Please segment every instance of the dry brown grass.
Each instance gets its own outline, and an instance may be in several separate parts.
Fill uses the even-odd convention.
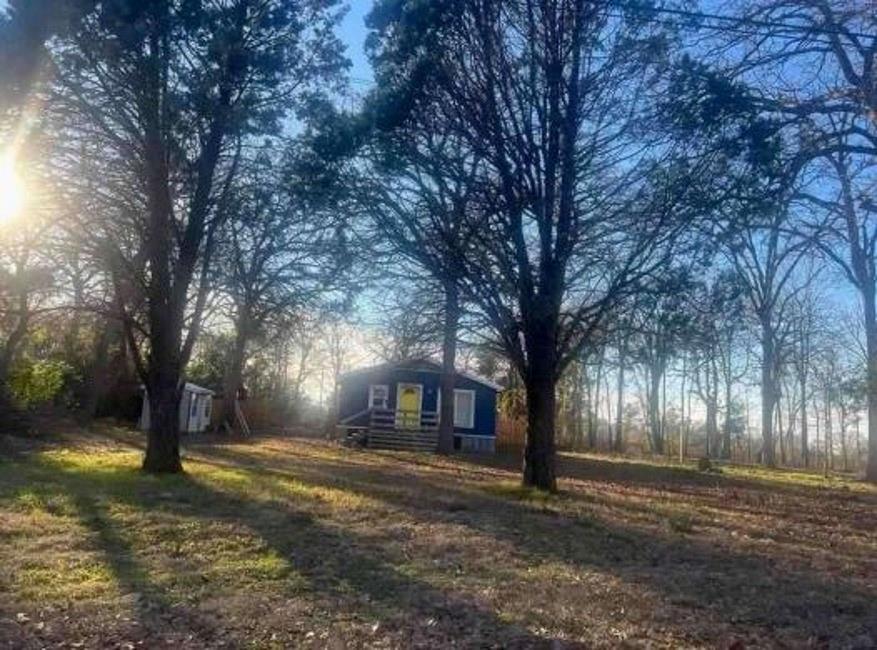
[[[863,484],[784,472],[738,469],[706,475],[688,468],[576,455],[562,457],[561,495],[548,496],[519,488],[513,460],[354,451],[306,440],[268,438],[240,444],[199,444],[187,449],[187,476],[156,478],[136,472],[139,456],[128,433],[106,430],[112,436],[86,437],[21,452],[0,465],[0,647],[151,647],[169,642],[179,647],[838,647],[873,647],[877,638],[877,491]]]

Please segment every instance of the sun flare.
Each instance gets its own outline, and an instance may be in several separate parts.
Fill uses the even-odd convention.
[[[20,181],[15,171],[12,157],[0,158],[0,224],[4,223],[13,219],[21,211],[24,201],[24,192]]]

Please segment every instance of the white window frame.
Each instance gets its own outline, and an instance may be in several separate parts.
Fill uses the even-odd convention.
[[[368,408],[375,408],[375,400],[374,402],[375,394],[375,388],[383,388],[385,393],[384,401],[382,408],[388,408],[389,400],[389,385],[385,384],[370,384],[369,387]]]
[[[476,397],[476,391],[469,389],[454,389],[454,427],[464,429],[474,429],[475,423]],[[471,409],[469,414],[470,416],[467,422],[460,422],[458,419],[458,408],[457,397],[462,394],[467,394],[471,396]]]

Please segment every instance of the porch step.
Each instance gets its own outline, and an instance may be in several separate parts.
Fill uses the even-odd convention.
[[[426,431],[420,432],[408,431],[376,430],[369,430],[368,447],[375,449],[406,450],[411,451],[435,451],[438,443],[438,434],[434,431],[430,432]]]
[[[420,451],[428,453],[433,453],[439,445],[409,442],[403,442],[396,440],[368,440],[368,449],[385,449],[391,451]]]

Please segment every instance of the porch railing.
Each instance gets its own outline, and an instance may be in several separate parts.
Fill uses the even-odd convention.
[[[428,411],[412,411],[377,408],[372,408],[370,414],[370,428],[386,430],[436,431],[438,427],[438,413]]]

